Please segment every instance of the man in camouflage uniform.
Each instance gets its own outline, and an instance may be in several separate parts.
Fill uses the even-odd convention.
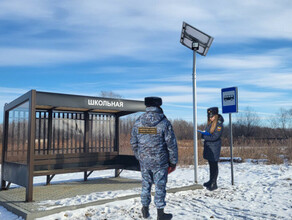
[[[160,107],[162,104],[162,99],[158,97],[145,97],[146,113],[142,114],[136,121],[132,130],[131,137],[131,145],[136,158],[139,160],[140,164],[142,179],[142,194],[141,192],[142,213],[144,218],[149,218],[149,205],[151,201],[151,187],[154,182],[155,186],[155,193],[154,202],[157,208],[157,220],[172,219],[172,214],[168,214],[164,213],[166,191],[166,187],[168,172],[174,170],[178,161],[178,150],[175,135],[171,124],[164,114],[162,109]]]

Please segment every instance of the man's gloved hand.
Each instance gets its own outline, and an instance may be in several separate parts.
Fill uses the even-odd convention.
[[[168,171],[168,175],[169,174],[174,171],[175,171],[176,168],[176,164],[169,163]]]

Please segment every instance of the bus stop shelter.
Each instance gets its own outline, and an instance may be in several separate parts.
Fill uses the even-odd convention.
[[[133,155],[119,155],[119,117],[138,112],[145,111],[146,108],[143,101],[74,95],[43,92],[32,90],[4,106],[3,135],[2,162],[1,171],[1,190],[7,190],[11,183],[17,184],[26,188],[26,201],[30,203],[33,199],[33,176],[47,176],[47,185],[56,174],[76,172],[84,172],[84,180],[86,181],[88,177],[94,170],[109,169],[115,169],[115,176],[119,176],[119,170],[123,169],[134,170],[139,170],[139,163]]]

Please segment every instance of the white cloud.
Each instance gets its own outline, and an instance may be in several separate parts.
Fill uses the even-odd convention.
[[[18,94],[20,95],[25,93],[29,91],[29,88],[28,90],[20,88],[3,87],[2,87],[0,87],[0,95],[1,93],[3,97],[3,94]]]
[[[145,85],[144,84],[140,86],[143,88],[136,89],[132,89],[118,90],[114,91],[119,94],[153,94],[170,93],[191,93],[192,91],[192,87],[186,86],[167,85],[151,85],[153,86]]]
[[[209,88],[198,86],[198,106],[220,103],[220,88],[213,88],[230,84],[239,86],[241,105],[254,105],[258,107],[271,105],[270,99],[275,100],[272,104],[276,106],[284,106],[292,102],[289,97],[292,86],[291,61],[291,48],[285,42],[286,48],[274,50],[257,45],[261,50],[260,54],[252,47],[263,40],[292,40],[292,0],[268,0],[264,1],[256,0],[235,0],[231,2],[227,0],[217,1],[181,0],[183,1],[167,0],[156,1],[152,0],[139,2],[132,0],[120,1],[116,0],[100,1],[89,0],[85,1],[73,0],[54,1],[46,0],[42,1],[34,0],[1,0],[0,5],[0,21],[6,28],[1,26],[0,47],[0,66],[48,66],[97,60],[101,61],[111,58],[129,57],[133,60],[149,61],[140,65],[143,69],[127,67],[110,67],[98,70],[93,73],[103,73],[109,71],[113,73],[123,73],[129,82],[129,89],[118,89],[111,87],[112,83],[121,83],[119,78],[108,83],[110,90],[115,90],[127,97],[138,97],[141,101],[146,95],[161,94],[167,103],[172,104],[176,103],[187,106],[192,104],[192,64],[191,51],[188,51],[191,57],[177,56],[188,50],[178,43],[183,20],[216,38],[212,44],[218,44],[220,48],[231,47],[230,52],[218,51],[219,55],[210,52],[205,59],[198,58],[198,66],[197,77],[198,83]],[[178,72],[168,74],[176,77],[167,77],[165,69],[160,70],[156,66],[155,73],[160,79],[149,77],[142,77],[152,70],[151,63],[156,62],[162,64],[166,61],[178,62]],[[96,96],[95,91],[98,86],[90,85],[84,81],[83,88],[81,82],[70,90],[66,87],[61,90],[85,94],[91,93]],[[3,101],[11,92],[13,97],[19,95],[3,85],[0,91]],[[232,51],[232,46],[243,43],[247,47],[245,51]],[[139,78],[132,78],[129,72],[140,72]],[[57,84],[55,89],[48,86],[46,90],[60,91]],[[18,93],[22,94],[27,92],[20,89]],[[43,89],[45,85],[37,85]],[[288,102],[283,101],[283,96]],[[272,45],[274,49],[278,45]],[[103,82],[108,79],[104,77]],[[270,91],[265,92],[263,88]]]
[[[268,0],[264,1],[256,0],[249,0],[245,1],[237,0],[233,0],[232,4],[227,0],[223,0],[219,2],[215,0],[205,1],[184,0],[180,1],[168,0],[157,1],[153,0],[138,3],[133,0],[126,0],[122,2],[116,0],[100,1],[89,0],[85,1],[71,0],[65,0],[57,3],[49,0],[45,1],[29,0],[25,0],[26,4],[21,4],[22,0],[7,0],[1,2],[0,7],[4,10],[1,10],[0,16],[11,19],[23,18],[28,19],[52,19],[52,22],[60,21],[58,28],[66,29],[72,27],[112,27],[120,30],[125,29],[134,31],[138,30],[155,31],[177,31],[176,25],[181,26],[181,21],[183,20],[209,28],[216,35],[223,37],[263,37],[268,38],[272,37],[291,38],[291,27],[287,24],[291,24],[292,4],[290,0],[282,0],[280,3],[275,0]],[[59,20],[60,17],[66,19]]]
[[[161,96],[163,100],[164,103],[191,103],[192,99],[192,94],[187,94],[189,95],[183,94],[185,95],[173,95]]]
[[[217,68],[226,69],[262,69],[273,68],[277,67],[282,63],[281,56],[250,55],[239,55],[230,54],[226,55],[223,55],[208,57],[208,59],[202,59],[199,64],[203,66],[202,67],[208,68],[212,68],[219,69]]]
[[[2,107],[6,104],[4,103],[9,103],[11,102],[22,95],[31,90],[29,89],[22,88],[6,87],[0,87],[0,106]],[[0,118],[0,122],[2,119],[3,118]]]
[[[3,39],[15,41],[21,44],[21,51],[16,50],[14,46],[7,48],[12,55],[1,61],[2,65],[12,65],[16,62],[20,65],[51,64],[71,61],[72,62],[97,59],[103,59],[109,56],[127,56],[135,59],[152,60],[150,61],[174,60],[178,49],[180,50],[179,39],[182,21],[188,22],[215,37],[214,43],[221,43],[226,44],[244,41],[261,38],[265,39],[278,38],[292,39],[292,1],[284,0],[280,3],[274,0],[260,1],[247,1],[235,0],[231,2],[226,0],[219,1],[213,0],[204,2],[190,0],[176,1],[170,0],[137,2],[133,0],[119,1],[115,0],[103,1],[95,1],[91,0],[85,1],[70,0],[58,1],[48,1],[26,0],[24,5],[20,0],[0,1],[0,18],[8,24],[12,22],[23,28],[14,28],[12,36],[2,35]],[[265,65],[269,67],[277,65],[277,61],[266,57],[247,58],[239,56],[226,63],[226,57],[209,58],[207,62],[219,66],[227,65],[231,68],[236,68],[248,66],[259,68]],[[26,59],[26,50],[31,53]],[[52,55],[56,53],[57,58],[53,60]],[[53,33],[46,38],[46,33]],[[46,58],[51,60],[45,63]],[[14,55],[17,59],[13,60]]]
[[[236,69],[242,71],[242,70],[259,69],[267,69],[283,67],[283,66],[290,65],[290,61],[292,57],[291,54],[291,48],[286,48],[282,47],[284,48],[272,49],[273,50],[266,49],[265,52],[256,53],[256,50],[252,54],[239,52],[235,54],[231,53],[220,55],[214,55],[208,56],[208,59],[201,59],[199,62],[200,66],[207,69],[232,69],[230,70]]]
[[[0,3],[0,18],[3,18],[9,20],[33,19],[48,19],[48,18],[53,16],[53,14],[51,10],[50,12],[50,7],[46,7],[48,6],[45,1],[31,0],[27,0],[23,1],[19,0],[2,0]]]
[[[134,99],[140,99],[146,96],[159,96],[163,98],[163,102],[168,103],[193,103],[193,90],[192,86],[184,86],[170,85],[172,84],[167,85],[156,85],[155,86],[143,85],[143,88],[139,89],[133,89],[117,90],[113,92],[123,95],[125,97],[130,97]],[[199,87],[197,90],[197,98],[198,102],[203,103],[213,102],[220,99],[220,95],[221,89],[219,88],[214,88]]]
[[[222,89],[225,85],[242,87],[251,86],[256,86],[260,90],[261,88],[286,90],[289,94],[289,92],[292,88],[292,70],[287,69],[278,71],[276,67],[275,69],[250,69],[234,70],[234,71],[226,69],[227,70],[218,70],[209,72],[200,70],[201,71],[197,71],[197,84],[199,89],[201,83],[210,83],[218,85],[222,85]],[[184,74],[177,76],[172,76],[160,78],[154,78],[142,80],[147,83],[152,82],[164,84],[167,83],[173,84],[174,83],[180,84],[187,83],[192,83],[192,74],[191,72],[188,74]],[[137,80],[133,80],[133,83],[141,83],[141,81]]]
[[[243,80],[243,83],[257,86],[262,87],[277,89],[286,90],[292,90],[292,72],[290,73],[280,73],[274,72],[276,73],[272,73],[262,74],[258,77],[253,78],[249,77],[247,79]],[[289,92],[290,94],[292,93],[290,92]]]
[[[259,103],[260,105],[264,103],[270,103],[278,99],[278,98],[283,96],[283,93],[279,92],[271,92],[253,91],[248,91],[244,89],[239,89],[238,94],[239,97],[237,98],[242,102],[247,102],[251,104],[252,103]]]
[[[21,95],[23,94],[5,94],[1,92],[0,95],[0,104],[1,108],[0,113],[0,124],[3,120],[3,107],[4,107],[6,103],[10,103],[11,102],[17,98]]]
[[[193,95],[191,94],[185,94],[183,95],[169,95],[161,96],[163,100],[163,102],[168,103],[166,104],[173,103],[187,103],[192,104],[193,102]],[[218,101],[218,97],[216,95],[212,94],[198,94],[197,97],[197,102],[200,103],[214,103]]]
[[[77,61],[83,60],[85,55],[84,54],[72,51],[67,51],[47,49],[39,49],[19,48],[0,48],[0,66],[20,66],[35,65],[52,64],[68,62]]]

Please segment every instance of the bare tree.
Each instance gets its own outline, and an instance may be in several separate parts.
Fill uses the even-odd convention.
[[[193,139],[193,126],[191,122],[188,122],[184,120],[180,119],[175,119],[177,120],[171,120],[172,125],[177,139],[180,140],[189,140]]]
[[[128,135],[130,134],[136,120],[138,118],[138,114],[132,114],[134,115],[130,115],[122,117],[120,121],[120,132],[123,134]]]
[[[246,107],[244,111],[240,112],[237,117],[237,121],[236,124],[237,128],[235,131],[241,134],[237,134],[236,136],[240,136],[249,137],[255,136],[256,131],[256,127],[260,126],[260,119],[257,113],[252,110],[252,108],[248,107]]]
[[[3,125],[1,122],[0,127],[0,146],[2,144],[3,130]]]
[[[135,122],[139,115],[139,113],[135,113],[130,115],[124,116],[122,117],[120,121],[120,132],[125,135],[130,135],[131,131],[132,128]],[[111,91],[101,91],[99,95],[102,97],[111,98],[121,98],[123,97],[119,94],[115,93]]]
[[[272,120],[272,125],[275,129],[276,128],[280,129],[281,133],[284,138],[288,138],[290,135],[289,136],[289,131],[292,125],[292,109],[288,110],[281,108],[277,114],[278,117]]]
[[[101,97],[112,98],[122,98],[122,96],[118,94],[111,91],[101,91],[100,94]]]
[[[289,124],[289,128],[292,129],[292,107],[289,111],[288,109]]]

